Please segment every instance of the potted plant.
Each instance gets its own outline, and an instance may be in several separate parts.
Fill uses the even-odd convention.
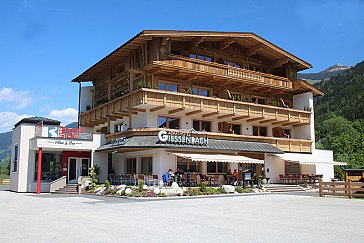
[[[262,171],[262,172],[259,177],[260,180],[262,184],[267,184],[267,180],[265,171]]]

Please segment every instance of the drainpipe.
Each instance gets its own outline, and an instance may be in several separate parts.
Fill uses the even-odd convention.
[[[79,95],[78,100],[78,128],[80,128],[80,109],[81,95],[81,82],[77,82],[79,83],[79,88],[78,97]]]

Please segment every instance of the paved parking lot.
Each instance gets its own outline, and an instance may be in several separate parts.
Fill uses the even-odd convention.
[[[347,242],[364,242],[363,222],[364,214],[364,200],[352,200],[340,198],[322,198],[305,194],[293,195],[281,194],[257,195],[242,197],[152,201],[139,201],[116,198],[108,198],[92,196],[69,196],[44,194],[40,195],[14,193],[6,191],[0,191],[0,215],[1,219],[0,234],[0,242],[47,242],[51,241],[60,242],[199,242]]]

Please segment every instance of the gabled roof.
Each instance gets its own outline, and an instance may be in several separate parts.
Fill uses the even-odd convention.
[[[153,37],[168,37],[172,40],[184,40],[188,41],[192,38],[204,38],[207,40],[214,40],[219,41],[229,39],[233,41],[236,41],[242,44],[247,48],[258,48],[262,54],[274,57],[277,61],[282,60],[288,60],[294,63],[299,71],[313,67],[312,65],[299,58],[257,35],[250,32],[227,32],[205,31],[188,31],[166,30],[144,30],[138,34],[112,52],[74,79],[71,82],[84,82],[93,80],[96,74],[106,68],[117,65],[133,51],[146,41],[151,39]]]
[[[18,125],[26,123],[27,124],[36,124],[40,122],[43,122],[44,125],[60,125],[61,122],[57,120],[41,117],[27,117],[29,118],[24,118],[15,124],[14,127],[17,127]]]

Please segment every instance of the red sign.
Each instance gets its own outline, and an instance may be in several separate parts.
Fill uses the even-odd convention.
[[[83,129],[81,128],[70,128],[62,127],[62,125],[59,129],[59,138],[76,139],[78,139],[80,134],[83,134]]]

